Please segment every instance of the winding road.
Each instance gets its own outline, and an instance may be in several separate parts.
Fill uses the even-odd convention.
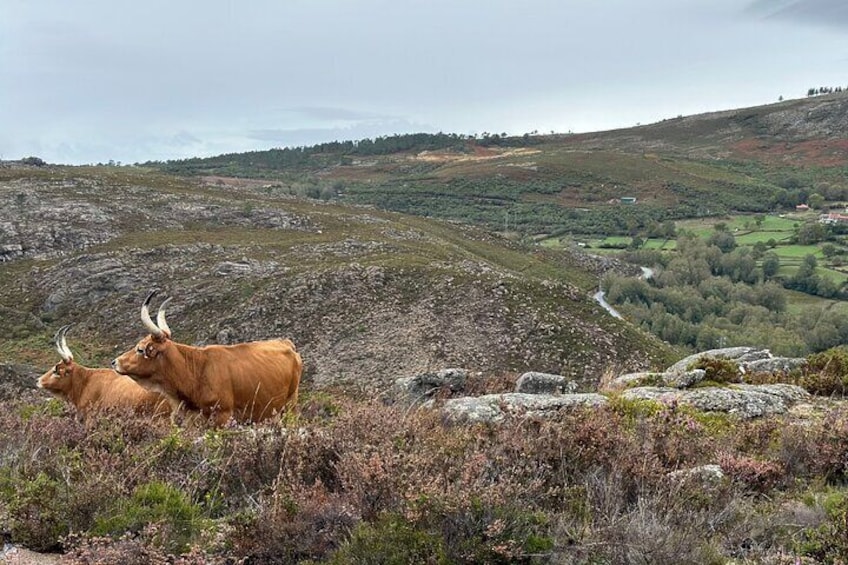
[[[605,292],[600,289],[593,295],[593,299],[614,317],[621,319],[624,317],[605,300]],[[653,269],[646,267],[640,267],[642,270],[642,274],[641,278],[646,280],[651,278],[654,273]]]

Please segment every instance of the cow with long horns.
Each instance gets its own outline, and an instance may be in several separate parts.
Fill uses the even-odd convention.
[[[231,418],[243,422],[256,422],[279,414],[296,404],[302,369],[302,359],[289,339],[277,339],[232,345],[215,345],[196,347],[175,342],[165,317],[165,307],[170,298],[160,305],[155,324],[149,314],[150,301],[158,291],[154,290],[148,294],[141,308],[141,320],[150,333],[133,348],[112,361],[112,366],[118,373],[130,376],[145,388],[163,393],[173,400],[200,411],[219,425],[225,425]]]
[[[89,368],[74,362],[73,354],[67,346],[66,333],[71,325],[66,325],[58,330],[54,337],[55,346],[62,360],[38,379],[37,386],[72,404],[82,416],[89,417],[94,410],[131,410],[140,414],[163,416],[171,414],[171,406],[168,399],[160,394],[146,390],[130,378],[119,374],[109,368]]]

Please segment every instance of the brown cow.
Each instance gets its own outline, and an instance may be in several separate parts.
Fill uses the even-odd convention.
[[[65,334],[71,325],[66,325],[57,332],[54,338],[55,344],[62,360],[38,379],[37,386],[72,404],[85,417],[89,416],[94,409],[113,409],[132,410],[140,414],[159,415],[168,415],[172,412],[169,399],[160,394],[146,390],[126,376],[120,375],[111,369],[103,368],[91,369],[74,362],[73,355],[67,345]]]
[[[157,291],[153,290],[146,298],[141,309],[141,318],[144,325],[151,333],[140,341],[135,347],[113,360],[112,366],[118,373],[130,376],[146,388],[164,393],[175,401],[200,410],[219,425],[225,425],[232,417],[239,421],[255,422],[271,417],[296,404],[302,369],[302,359],[289,339],[279,339],[226,346],[218,345],[195,347],[172,341],[164,309],[170,298],[160,305],[156,324],[150,319],[149,303]]]

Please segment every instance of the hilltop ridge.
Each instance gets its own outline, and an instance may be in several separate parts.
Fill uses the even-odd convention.
[[[823,183],[841,190],[848,188],[841,168],[848,164],[848,92],[839,92],[765,105],[679,117],[647,125],[595,133],[510,136],[496,134],[473,137],[444,134],[421,134],[392,136],[358,142],[329,143],[309,148],[277,149],[147,165],[175,174],[263,179],[269,192],[310,196],[332,201],[374,205],[384,209],[462,221],[526,235],[568,233],[630,234],[654,223],[737,212],[756,213],[793,208]],[[619,205],[623,196],[639,204],[625,209]]]

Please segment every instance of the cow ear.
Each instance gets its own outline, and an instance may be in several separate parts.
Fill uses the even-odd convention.
[[[148,358],[155,358],[158,353],[158,351],[154,345],[153,343],[149,343],[146,347],[144,352],[144,356]]]

